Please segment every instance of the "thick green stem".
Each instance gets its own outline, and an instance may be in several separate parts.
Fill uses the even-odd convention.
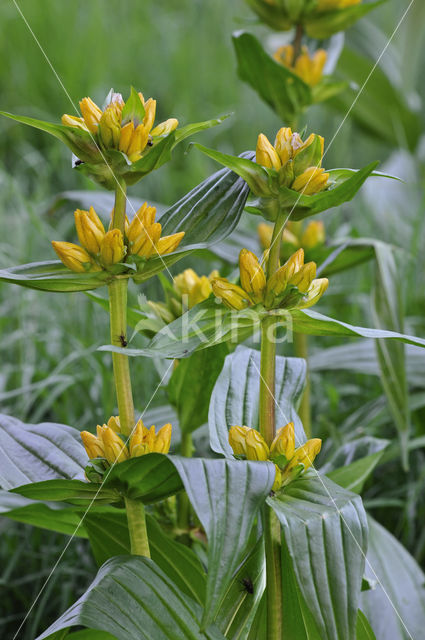
[[[303,25],[302,24],[298,24],[297,26],[293,43],[294,51],[294,61],[298,58],[301,52],[302,46],[303,29]]]
[[[308,368],[308,344],[307,335],[298,333],[295,332],[293,337],[294,341],[294,350],[295,356],[305,359],[307,362],[307,369],[306,384],[299,408],[298,412],[304,428],[307,438],[311,438],[312,434],[311,423],[310,383]]]
[[[263,509],[263,520],[266,558],[267,588],[267,640],[282,640],[282,592],[281,569],[280,536],[280,526],[273,512],[266,504]],[[268,315],[262,320],[261,333],[261,365],[259,411],[259,427],[260,431],[269,446],[276,433],[275,406],[276,327],[279,317],[272,315]],[[282,236],[287,217],[285,211],[278,210],[268,257],[267,274],[268,279],[279,267]]]
[[[114,377],[121,431],[125,437],[129,437],[135,424],[135,417],[128,355],[118,353],[112,353]],[[110,321],[111,345],[125,347],[127,343],[127,295],[128,281],[124,279],[115,279],[108,285]],[[137,555],[150,556],[149,546],[147,534],[144,507],[141,502],[125,498],[125,502],[131,546],[131,553]],[[119,181],[115,193],[115,201],[112,219],[111,228],[119,229],[124,233],[126,210],[126,187],[125,182]]]
[[[150,552],[147,534],[145,512],[143,503],[139,501],[125,498],[125,502],[131,547],[131,554],[143,556],[150,558]]]

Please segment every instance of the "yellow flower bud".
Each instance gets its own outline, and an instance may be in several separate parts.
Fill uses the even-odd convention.
[[[120,423],[120,419],[119,416],[111,416],[107,422],[107,426],[113,430],[114,432],[119,434],[121,431]]]
[[[288,461],[293,457],[295,449],[295,438],[294,423],[290,421],[286,426],[282,427],[278,430],[274,439],[270,447],[270,454],[271,460],[280,456],[285,456]]]
[[[223,278],[216,278],[211,283],[213,292],[216,297],[221,299],[224,304],[229,308],[235,310],[242,310],[249,306],[250,300],[248,294],[240,287],[230,282]]]
[[[275,466],[275,479],[271,490],[274,492],[278,491],[281,488],[283,479],[281,470],[280,469],[276,464]]]
[[[144,105],[145,111],[145,115],[143,120],[143,124],[147,133],[149,133],[154,123],[156,112],[156,100],[149,98]]]
[[[314,195],[325,189],[328,185],[329,173],[325,173],[324,169],[320,167],[309,167],[293,181],[291,188],[296,191],[300,192],[304,195]]]
[[[269,448],[262,435],[258,431],[254,429],[250,429],[246,436],[246,456],[248,460],[264,461],[268,460],[269,456]]]
[[[126,235],[129,242],[134,242],[137,238],[142,232],[150,227],[154,224],[156,213],[156,208],[147,205],[146,201],[139,209],[135,214],[133,219],[128,228]]]
[[[126,153],[130,161],[133,162],[137,161],[141,156],[141,154],[146,147],[148,140],[149,132],[143,124],[139,124],[135,129],[132,135],[131,140]]]
[[[89,271],[97,271],[101,270],[99,266],[95,264],[90,256],[85,249],[73,243],[56,241],[52,241],[52,245],[58,256],[65,266],[75,272],[82,273]]]
[[[100,255],[103,265],[110,266],[119,262],[124,258],[125,250],[122,232],[118,229],[112,229],[106,233],[101,243],[100,250]]]
[[[289,68],[293,67],[294,55],[294,47],[290,44],[288,45],[284,45],[278,48],[273,55],[274,59],[281,64]]]
[[[326,11],[345,8],[359,4],[363,0],[318,0],[317,9],[319,11]]]
[[[297,304],[297,308],[302,309],[310,307],[316,304],[328,288],[329,282],[327,278],[314,279],[307,292],[306,296]]]
[[[311,221],[307,226],[302,235],[301,240],[301,245],[306,249],[312,249],[318,245],[324,244],[325,240],[325,228],[323,222],[319,221]]]
[[[139,234],[130,245],[130,253],[139,255],[139,256],[148,258],[152,255],[157,255],[155,248],[155,246],[158,242],[160,238],[162,228],[160,223],[155,223],[150,226],[142,228]]]
[[[89,131],[94,134],[97,133],[99,123],[102,116],[102,112],[100,108],[88,97],[82,99],[79,103],[82,115],[85,123]]]
[[[105,457],[110,464],[120,463],[129,458],[129,453],[126,445],[117,434],[112,429],[105,425],[100,428],[99,424],[97,428],[98,436],[102,441],[105,454]]]
[[[292,277],[289,281],[290,285],[296,286],[301,293],[307,293],[308,290],[316,274],[316,263],[310,262],[301,267]]]
[[[228,437],[229,443],[235,455],[242,455],[246,456],[246,439],[247,435],[250,430],[247,426],[232,426],[229,431]]]
[[[171,440],[172,430],[172,426],[169,422],[160,429],[156,435],[153,447],[153,451],[159,453],[166,454],[169,452]]]
[[[75,222],[78,237],[81,244],[88,251],[93,254],[99,254],[101,243],[105,234],[104,226],[94,210],[91,206],[90,212],[78,209],[74,212]]]
[[[179,245],[185,234],[185,232],[179,232],[174,234],[160,238],[156,245],[156,249],[159,254],[163,255],[171,253],[177,249]]]
[[[260,223],[257,228],[260,243],[263,249],[269,248],[272,239],[273,231],[273,226],[269,224],[265,223]]]
[[[292,458],[288,464],[285,469],[285,476],[295,467],[300,463],[304,464],[304,469],[306,470],[311,467],[316,457],[320,451],[322,442],[321,439],[315,438],[309,440],[303,445],[295,450],[294,454]]]
[[[272,308],[276,299],[285,291],[288,283],[303,266],[304,262],[304,252],[302,248],[294,253],[286,262],[285,264],[278,269],[276,271],[268,280],[266,289],[265,304],[267,308]]]
[[[178,127],[178,120],[175,118],[171,118],[156,126],[155,128],[151,130],[151,135],[154,137],[164,136],[168,135]]]
[[[128,149],[133,136],[134,130],[134,124],[132,120],[125,125],[121,128],[119,144],[119,150],[124,153],[128,154]]]
[[[99,131],[101,140],[106,148],[117,148],[119,147],[121,132],[121,118],[122,106],[117,102],[111,102],[102,114],[99,124]]]
[[[274,148],[271,144],[268,139],[264,134],[260,134],[258,137],[256,149],[256,163],[257,163],[267,168],[273,168],[278,171],[282,165],[279,156]]]
[[[105,454],[102,441],[91,433],[83,430],[80,434],[84,446],[86,451],[89,458],[92,459],[100,457],[102,458],[106,457]]]
[[[322,77],[323,69],[327,59],[327,54],[325,50],[321,49],[317,50],[311,57],[308,51],[307,47],[303,47],[303,53],[296,59],[294,67],[294,72],[307,84],[312,87],[318,84]]]
[[[61,120],[62,124],[69,127],[74,127],[85,131],[89,131],[83,119],[79,117],[68,115],[69,114],[65,114],[61,116]]]
[[[242,249],[239,256],[239,260],[240,278],[242,287],[250,296],[254,302],[258,303],[262,301],[266,285],[266,279],[264,271],[257,258],[253,253],[245,249]]]
[[[282,166],[285,166],[290,159],[292,159],[293,155],[292,141],[293,135],[291,128],[287,127],[283,127],[277,132],[275,142],[275,149],[280,159]]]
[[[185,296],[187,300],[184,300],[188,308],[192,308],[196,304],[208,298],[212,291],[211,282],[206,276],[199,277],[193,269],[186,269],[184,272],[176,276],[173,283],[175,291],[181,296]]]

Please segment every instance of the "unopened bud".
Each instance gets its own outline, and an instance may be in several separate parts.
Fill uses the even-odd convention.
[[[125,250],[122,232],[118,229],[112,229],[106,233],[102,241],[100,249],[100,255],[103,265],[108,266],[114,265],[122,260],[125,254]]]
[[[310,262],[301,267],[292,277],[288,284],[298,287],[296,288],[302,293],[307,293],[310,286],[315,277],[316,273],[316,263]]]
[[[311,467],[316,457],[320,451],[322,442],[321,439],[315,438],[309,440],[303,445],[295,450],[294,455],[285,469],[285,474],[287,474],[295,467],[299,464],[304,464],[304,471]]]
[[[75,272],[82,273],[89,271],[96,271],[100,270],[100,267],[94,263],[92,259],[86,250],[78,245],[68,242],[52,241],[52,245],[58,256],[65,266]]]
[[[122,107],[120,108],[119,102],[111,102],[103,113],[99,123],[99,129],[100,137],[104,146],[107,148],[117,148],[119,147],[121,132],[121,115]]]
[[[311,221],[307,226],[304,231],[301,240],[301,245],[306,249],[312,249],[316,246],[324,244],[325,240],[325,229],[324,225],[322,221]]]
[[[102,110],[88,97],[81,99],[79,104],[84,121],[89,131],[94,134],[97,133],[99,123],[102,116]]]
[[[121,431],[120,420],[119,416],[111,416],[107,422],[107,426],[113,430],[114,432],[119,434]]]
[[[90,459],[99,458],[97,457],[104,458],[105,454],[102,442],[101,440],[91,433],[83,430],[80,434],[84,446],[88,456]]]
[[[245,249],[242,249],[239,256],[239,260],[240,278],[242,287],[250,296],[252,300],[256,303],[262,302],[266,285],[266,278],[262,267],[259,262],[258,258],[251,252]]]
[[[261,165],[267,168],[273,168],[278,171],[281,167],[281,162],[279,156],[274,148],[271,144],[268,139],[264,134],[260,134],[257,139],[256,154],[256,163]]]
[[[274,439],[270,447],[270,455],[271,459],[277,458],[280,456],[284,456],[289,461],[293,457],[295,449],[295,438],[294,423],[290,421],[286,426],[282,427],[278,430]]]
[[[156,249],[160,255],[163,255],[171,253],[177,249],[185,234],[185,232],[179,232],[174,234],[160,238],[156,245]]]
[[[175,118],[171,118],[156,126],[155,128],[151,130],[151,135],[154,137],[164,136],[168,135],[178,127],[178,120]]]
[[[293,181],[291,188],[296,191],[300,192],[304,195],[314,195],[325,189],[328,185],[329,173],[325,173],[324,169],[320,167],[309,167]]]
[[[104,226],[94,210],[91,206],[90,212],[78,209],[74,212],[76,231],[81,245],[91,253],[95,255],[99,253],[101,244],[105,234]]]
[[[246,456],[248,460],[264,461],[268,460],[269,456],[269,448],[262,435],[258,431],[254,429],[250,429],[246,437]]]
[[[330,281],[326,278],[321,278],[313,280],[306,294],[301,301],[297,304],[297,308],[302,309],[308,308],[316,304],[320,299],[327,289]]]
[[[105,454],[105,457],[110,464],[120,463],[129,458],[129,453],[127,447],[121,439],[112,429],[105,425],[101,426],[103,427],[98,426],[98,437],[101,438]]]
[[[169,452],[171,440],[172,430],[172,425],[169,423],[167,423],[157,432],[154,443],[153,447],[153,451],[159,453],[166,454]]]
[[[240,456],[246,456],[246,439],[247,435],[250,430],[247,426],[232,426],[229,431],[228,437],[230,445],[235,455]]]
[[[224,304],[229,308],[235,310],[242,310],[249,306],[250,302],[248,294],[240,287],[230,282],[223,278],[216,278],[211,283],[212,289],[215,296],[221,299]]]

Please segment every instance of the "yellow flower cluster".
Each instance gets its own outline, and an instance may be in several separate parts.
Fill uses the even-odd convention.
[[[322,11],[337,10],[342,9],[359,4],[360,4],[362,0],[318,0],[317,7],[317,11]]]
[[[89,211],[77,209],[74,214],[77,234],[81,246],[67,242],[53,241],[52,245],[61,261],[70,269],[75,272],[100,271],[125,260],[126,256],[135,255],[148,259],[153,256],[164,255],[175,251],[184,236],[184,231],[168,236],[161,237],[162,228],[160,223],[155,222],[156,209],[145,202],[135,215],[131,223],[126,222],[124,236],[119,229],[112,229],[106,232],[103,224],[92,206]]]
[[[276,169],[282,177],[282,182],[292,189],[305,195],[315,195],[328,187],[329,174],[321,166],[324,150],[324,138],[312,133],[304,142],[298,132],[293,133],[291,128],[283,127],[277,132],[274,147],[263,133],[258,136],[256,151],[256,162],[264,167]]]
[[[283,243],[291,245],[295,249],[302,247],[307,251],[324,244],[326,237],[324,225],[322,221],[312,220],[303,228],[301,222],[288,222],[283,232]],[[271,244],[273,231],[273,226],[266,223],[260,223],[257,228],[260,242],[263,249],[267,250]]]
[[[308,440],[305,444],[297,448],[295,446],[295,437],[294,424],[291,422],[278,430],[274,439],[269,448],[263,437],[257,430],[243,426],[232,426],[229,431],[229,442],[235,456],[242,457],[248,460],[259,461],[271,461],[275,463],[276,472],[274,485],[271,490],[276,491],[287,484],[301,473],[311,467],[321,448],[321,440],[317,438]]]
[[[289,69],[303,80],[307,84],[312,87],[316,86],[320,81],[322,77],[324,68],[327,58],[327,52],[323,49],[319,49],[312,55],[310,55],[308,48],[303,45],[301,54],[296,59],[294,56],[294,49],[293,45],[283,45],[274,54],[275,60]]]
[[[234,310],[241,310],[255,304],[262,303],[267,309],[280,308],[294,308],[303,309],[316,304],[328,287],[328,278],[315,279],[316,271],[316,264],[312,262],[304,264],[304,252],[301,248],[291,256],[283,266],[279,267],[267,281],[263,268],[255,254],[242,248],[239,258],[239,265],[241,286],[236,285],[223,278],[217,278],[212,281],[212,288],[215,296],[221,299],[226,306]]]
[[[160,319],[167,323],[171,322],[182,315],[185,311],[205,300],[209,297],[212,292],[212,287],[211,282],[219,276],[219,272],[215,270],[208,276],[199,276],[193,269],[189,268],[176,276],[173,281],[173,290],[168,297],[167,303],[148,301],[149,305]]]
[[[170,119],[153,128],[156,112],[156,100],[150,98],[145,101],[143,95],[140,91],[137,95],[140,102],[140,111],[145,115],[139,120],[133,113],[125,114],[124,109],[125,103],[120,93],[113,93],[111,100],[104,110],[100,109],[92,99],[88,97],[83,98],[79,103],[82,117],[72,116],[65,113],[62,117],[62,124],[90,132],[95,138],[101,148],[106,149],[116,149],[126,154],[131,163],[141,158],[142,154],[153,138],[167,135],[177,128],[179,122],[174,118]]]
[[[130,437],[128,447],[121,435],[119,417],[112,416],[109,420],[107,424],[97,425],[97,434],[96,436],[89,432],[85,431],[81,432],[81,437],[89,459],[104,458],[110,464],[118,463],[128,459],[154,452],[166,454],[169,452],[171,437],[172,427],[169,423],[165,425],[156,433],[154,424],[149,429],[145,427],[141,418],[137,423]]]

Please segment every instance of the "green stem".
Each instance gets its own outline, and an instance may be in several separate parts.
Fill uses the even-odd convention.
[[[301,52],[302,46],[303,29],[303,25],[302,24],[298,24],[297,26],[293,43],[294,51],[294,62],[298,58]]]
[[[307,364],[307,369],[306,384],[299,408],[298,412],[304,428],[307,438],[311,438],[312,434],[311,417],[310,385],[310,379],[308,369],[308,342],[307,335],[294,332],[294,348],[295,356],[306,360]]]
[[[282,634],[282,592],[281,569],[280,536],[280,526],[273,511],[266,504],[263,509],[263,520],[265,544],[267,584],[267,640],[281,640]],[[261,322],[261,352],[259,414],[259,429],[269,446],[275,435],[276,430],[275,409],[275,377],[276,349],[275,334],[278,317],[273,315],[267,315]],[[282,236],[287,217],[284,210],[278,209],[268,257],[267,274],[268,279],[279,267]]]
[[[135,423],[135,416],[128,355],[112,352],[114,377],[121,431],[127,439],[130,435]],[[122,347],[127,344],[127,299],[128,279],[115,279],[108,285],[110,320],[111,345]],[[125,502],[132,554],[150,557],[149,544],[147,534],[144,507],[141,502],[132,500],[126,497]],[[126,183],[120,179],[115,192],[115,204],[110,228],[120,229],[124,233],[126,213]]]
[[[150,552],[147,534],[145,512],[143,503],[139,501],[130,499],[126,497],[125,501],[131,548],[131,554],[143,556],[150,558]]]

